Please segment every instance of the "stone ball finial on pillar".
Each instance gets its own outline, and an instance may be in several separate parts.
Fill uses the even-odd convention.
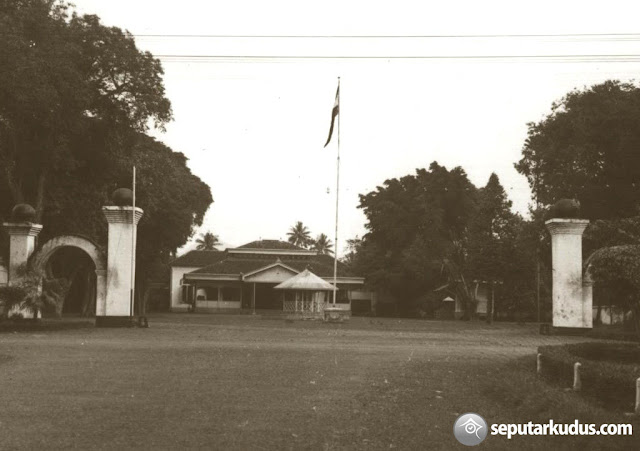
[[[35,209],[30,205],[25,203],[21,203],[14,206],[11,213],[11,221],[14,223],[32,223],[35,221],[36,213]]]
[[[125,188],[117,188],[112,194],[111,199],[114,205],[119,206],[131,206],[133,202],[133,193],[131,189]]]
[[[572,219],[580,219],[580,202],[575,199],[562,199],[553,204],[549,212],[549,219],[557,218]]]

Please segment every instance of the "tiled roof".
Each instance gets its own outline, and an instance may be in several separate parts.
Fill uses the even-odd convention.
[[[288,242],[277,240],[258,240],[243,245],[238,247],[238,249],[259,249],[282,250],[305,250],[302,248],[294,245]]]
[[[179,257],[172,262],[170,266],[185,267],[204,267],[215,263],[225,258],[227,254],[221,251],[203,251],[193,250]]]
[[[326,255],[318,255],[309,257],[309,259],[281,259],[273,258],[272,260],[229,257],[223,260],[191,272],[190,274],[247,274],[273,264],[279,261],[285,265],[294,269],[300,272],[307,268],[316,275],[322,277],[329,277],[333,276],[333,257]],[[342,262],[338,262],[338,271],[337,273],[339,277],[355,277]]]
[[[193,271],[189,274],[227,274],[232,275],[245,274],[269,265],[275,262],[277,260],[251,259],[240,259],[232,257],[228,257],[228,258],[208,266]]]

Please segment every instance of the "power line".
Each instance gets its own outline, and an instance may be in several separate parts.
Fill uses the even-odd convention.
[[[217,35],[203,34],[134,34],[133,36],[138,38],[200,38],[223,39],[334,39],[465,39],[528,38],[569,38],[573,37],[578,38],[590,37],[599,38],[606,37],[619,38],[623,37],[634,38],[640,38],[640,33],[565,33],[561,34],[489,34],[447,35],[243,35],[221,34]]]
[[[227,59],[232,60],[307,60],[311,59],[322,60],[396,60],[400,59],[407,60],[523,60],[545,60],[567,62],[640,62],[640,54],[590,54],[574,55],[570,54],[562,55],[368,55],[292,55],[204,55],[198,54],[190,55],[168,54],[158,54],[154,57],[164,60],[210,60],[214,61]]]

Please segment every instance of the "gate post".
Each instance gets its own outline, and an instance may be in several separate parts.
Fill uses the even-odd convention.
[[[132,280],[132,271],[135,267],[135,257],[137,236],[137,225],[143,214],[143,209],[131,207],[130,196],[130,190],[121,189],[114,191],[113,200],[118,205],[102,207],[103,213],[108,223],[108,246],[106,284],[106,298],[103,309],[97,305],[96,318],[96,327],[112,327],[131,326],[135,323],[131,309],[131,297],[132,289],[135,279]]]
[[[589,220],[575,218],[577,210],[563,217],[557,217],[544,222],[551,235],[552,243],[552,271],[553,326],[564,330],[592,328],[592,305],[589,289],[583,288],[582,264],[582,235],[589,223]],[[556,211],[562,216],[563,210],[556,207]],[[563,201],[559,201],[556,205],[562,206]]]
[[[36,244],[36,238],[42,230],[43,226],[33,222],[36,212],[29,204],[18,204],[13,208],[11,216],[11,222],[3,223],[3,226],[9,236],[9,254],[8,285],[16,284],[20,279],[20,272],[25,269],[29,258],[34,252]],[[14,309],[9,314],[19,314],[26,318],[34,318],[33,312],[26,310]]]

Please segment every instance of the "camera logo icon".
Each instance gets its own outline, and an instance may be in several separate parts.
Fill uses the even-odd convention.
[[[455,421],[453,429],[454,435],[461,444],[468,446],[475,446],[482,442],[486,438],[488,431],[488,427],[486,421],[480,415],[473,413],[466,413],[462,415]]]

